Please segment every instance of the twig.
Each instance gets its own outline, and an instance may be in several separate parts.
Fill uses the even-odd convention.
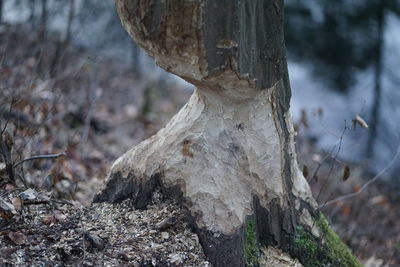
[[[399,146],[395,155],[388,165],[384,168],[376,175],[370,180],[363,185],[360,189],[355,192],[347,194],[332,200],[328,201],[323,205],[320,206],[320,208],[324,208],[324,207],[335,203],[344,200],[355,197],[356,196],[363,192],[366,188],[380,178],[384,172],[385,173],[389,168],[391,168],[396,161],[400,154],[400,146]]]
[[[345,119],[345,125],[339,140],[339,145],[337,150],[336,153],[333,158],[334,160],[331,165],[328,173],[325,179],[317,196],[316,200],[318,201],[324,189],[328,182],[328,180],[330,176],[331,175],[336,162],[336,158],[337,158],[341,150],[343,140],[345,133],[347,129],[347,124]]]
[[[89,98],[91,98],[89,104],[89,108],[86,116],[83,130],[81,140],[80,142],[84,143],[87,141],[89,133],[91,120],[92,120],[93,113],[98,96],[98,91],[97,86],[96,77],[90,79],[92,80],[91,82],[89,94]]]
[[[39,159],[49,159],[58,158],[64,156],[66,156],[66,153],[64,152],[62,153],[57,154],[43,155],[38,155],[27,158],[24,159],[20,161],[15,164],[14,163],[14,168],[15,168],[23,163],[27,161]]]
[[[25,205],[44,205],[56,203],[59,204],[64,204],[74,206],[74,204],[69,202],[66,200],[61,200],[51,199],[49,200],[40,200],[36,201],[26,200],[22,203]]]
[[[4,126],[1,132],[1,134],[2,136],[7,128],[7,126],[9,122],[10,118],[9,117],[6,121]],[[14,103],[15,99],[13,94],[11,101],[9,111],[9,113],[11,113]]]

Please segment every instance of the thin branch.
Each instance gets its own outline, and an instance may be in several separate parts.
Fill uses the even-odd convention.
[[[24,200],[23,203],[25,205],[49,205],[54,203],[59,204],[64,204],[74,206],[74,204],[66,200],[63,200],[51,199],[49,200],[39,200],[35,201],[29,200]]]
[[[347,125],[346,120],[344,122],[345,124],[341,135],[339,141],[339,145],[337,150],[333,158],[334,160],[331,165],[328,173],[325,179],[317,196],[316,200],[318,201],[320,197],[328,182],[330,176],[331,176],[333,169],[335,166],[336,160],[341,150],[342,146],[343,139],[347,129]]]
[[[342,196],[332,200],[326,202],[324,205],[320,206],[320,208],[324,208],[324,207],[335,203],[341,201],[349,199],[354,197],[360,194],[370,185],[380,178],[382,175],[384,173],[390,168],[392,167],[398,158],[400,154],[400,146],[399,146],[395,155],[388,165],[384,168],[376,175],[370,180],[363,185],[360,189],[355,192],[348,194]]]
[[[62,153],[57,154],[43,155],[38,155],[27,158],[24,159],[20,161],[15,164],[14,163],[14,168],[18,166],[27,161],[39,159],[51,159],[58,158],[64,156],[66,156],[66,153],[64,152]]]
[[[7,126],[9,122],[10,118],[7,118],[7,119],[3,128],[1,132],[1,136],[2,136],[7,128]],[[10,114],[12,111],[13,106],[15,103],[15,99],[13,94],[10,105],[9,112]]]

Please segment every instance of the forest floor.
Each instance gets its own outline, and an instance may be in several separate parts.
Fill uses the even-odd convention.
[[[113,161],[128,149],[157,132],[186,101],[192,92],[182,84],[161,80],[137,79],[116,60],[91,55],[85,51],[70,47],[57,54],[59,43],[55,37],[49,35],[46,40],[38,41],[35,35],[26,30],[12,26],[2,26],[0,30],[0,46],[0,151],[2,155],[0,163],[0,265],[86,265],[91,266],[106,265],[157,266],[208,266],[197,238],[184,222],[183,213],[176,204],[161,202],[157,193],[147,210],[134,210],[127,200],[119,205],[99,204],[92,205],[91,200],[102,184]],[[364,176],[362,167],[342,163],[332,155],[317,150],[311,141],[303,135],[307,130],[304,124],[299,123],[298,154],[300,164],[309,180],[315,197],[335,230],[365,266],[400,266],[400,219],[399,196],[389,192],[387,186],[378,182],[370,185],[363,192],[348,200],[325,205],[328,201],[340,196],[358,191],[367,180]],[[51,159],[30,159],[36,155],[50,155]],[[174,221],[163,228],[156,225],[164,220]]]

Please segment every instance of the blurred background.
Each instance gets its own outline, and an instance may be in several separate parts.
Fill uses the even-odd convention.
[[[50,191],[58,197],[73,199],[87,206],[103,180],[111,163],[126,150],[155,133],[185,104],[193,89],[190,84],[162,70],[135,45],[121,26],[112,0],[0,0],[0,127],[8,131],[13,141],[13,160],[18,160],[37,154],[47,154],[67,151],[67,157],[58,159],[54,162],[43,161],[25,164],[25,169],[17,172],[16,178],[20,183]],[[325,0],[286,0],[286,38],[292,94],[291,112],[297,132],[297,146],[300,165],[312,188],[316,198],[339,234],[367,266],[399,266],[400,262],[400,188],[400,159],[397,154],[400,144],[400,87],[400,0],[333,1]],[[348,200],[336,198],[353,194]]]

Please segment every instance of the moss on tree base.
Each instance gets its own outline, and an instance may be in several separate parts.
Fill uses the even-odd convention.
[[[341,267],[360,267],[362,266],[352,254],[350,250],[341,240],[332,229],[323,214],[320,213],[314,217],[315,221],[315,227],[317,227],[322,237],[317,238],[302,226],[297,226],[295,235],[293,237],[293,243],[289,251],[285,251],[293,258],[298,260],[304,267],[334,266]],[[251,217],[249,217],[246,222],[246,235],[243,248],[244,250],[246,266],[252,267],[257,266],[264,266],[263,262],[265,262],[264,256],[260,249],[261,247],[256,230],[255,220]]]

